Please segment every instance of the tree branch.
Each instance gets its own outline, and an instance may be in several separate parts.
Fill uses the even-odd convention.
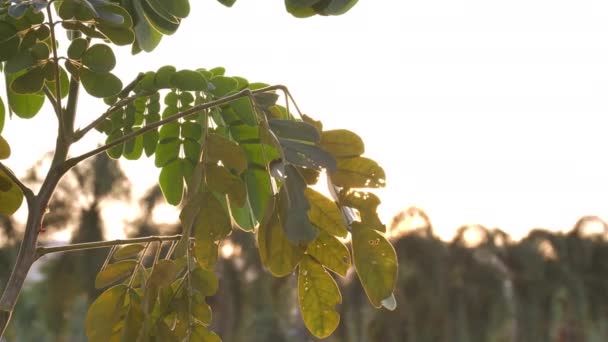
[[[59,59],[57,51],[55,29],[53,24],[53,20],[51,8],[50,3],[46,7],[47,13],[47,17],[49,21],[50,36],[52,41],[51,48],[53,56],[54,67],[55,91],[55,104],[54,108],[59,118],[59,122],[60,132],[66,133],[66,129],[64,119],[62,114],[61,97],[60,68],[59,70]]]
[[[244,89],[234,94],[212,101],[195,106],[187,110],[177,113],[159,121],[146,125],[141,128],[93,150],[76,157],[70,159],[66,161],[62,172],[66,172],[83,160],[98,154],[138,136],[155,129],[167,123],[169,123],[184,117],[198,112],[225,104],[245,96],[249,97],[255,94],[267,92],[279,89],[280,90],[286,89],[286,86],[277,85],[254,90]]]
[[[47,85],[44,85],[43,89],[44,93],[49,101],[50,101],[53,108],[55,112],[58,119],[59,119],[60,113],[61,112],[57,112],[57,102],[54,95]]]
[[[12,171],[1,162],[0,163],[0,170],[5,174],[17,185],[24,195],[29,205],[33,199],[34,198],[34,194],[32,190],[30,189],[16,177]]]
[[[105,248],[120,245],[151,242],[176,241],[180,239],[182,235],[174,235],[170,236],[153,236],[128,239],[121,239],[106,241],[102,241],[83,243],[52,247],[36,247],[36,260],[47,254],[59,252],[63,252],[78,251],[101,248]]]

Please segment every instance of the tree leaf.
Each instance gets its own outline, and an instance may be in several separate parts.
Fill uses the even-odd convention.
[[[144,245],[140,244],[130,244],[132,245],[127,245],[123,246],[116,251],[113,255],[114,260],[121,260],[125,259],[130,258],[137,255],[145,248]]]
[[[231,202],[240,207],[244,206],[247,197],[247,192],[245,184],[241,178],[232,174],[227,168],[220,166],[211,164],[206,166],[206,174],[207,184],[210,190],[225,194],[229,196]]]
[[[1,135],[0,138],[0,160],[9,158],[11,153],[10,145],[8,143]]]
[[[332,0],[328,1],[326,6],[320,10],[320,14],[327,15],[341,15],[345,13],[353,7],[359,0]]]
[[[142,311],[141,299],[137,292],[133,289],[129,289],[128,292],[129,300],[129,304],[125,315],[124,322],[121,329],[115,333],[120,337],[120,341],[137,341],[145,319],[143,309]]]
[[[385,179],[386,177],[383,168],[379,166],[376,162],[368,158],[362,157],[354,157],[356,158],[338,159],[337,162],[337,168],[335,172],[331,173],[331,179],[334,185],[341,187],[350,188],[373,187],[371,188],[385,187]]]
[[[190,9],[189,0],[156,0],[163,10],[172,15],[178,18],[185,18],[189,15]]]
[[[208,330],[206,326],[200,325],[196,325],[193,330],[188,340],[183,340],[186,342],[221,342],[221,339],[212,331]]]
[[[320,146],[325,150],[337,158],[347,158],[361,156],[364,152],[364,144],[361,138],[356,134],[350,131],[342,129],[322,132]]]
[[[108,265],[97,274],[95,281],[95,287],[99,289],[105,287],[125,278],[132,273],[135,268],[138,262],[134,260],[124,260]]]
[[[177,88],[184,91],[207,91],[207,82],[201,73],[195,71],[189,70],[181,70],[172,74],[170,78],[170,84],[172,88]]]
[[[152,27],[150,23],[146,17],[140,1],[134,1],[132,2],[134,10],[135,24],[134,29],[136,40],[135,44],[142,49],[147,52],[151,52],[157,47],[160,42],[162,38],[162,34]]]
[[[123,307],[128,286],[124,285],[117,285],[103,292],[91,305],[87,313],[85,332],[90,342],[106,342],[110,340],[115,325],[120,318],[119,312]]]
[[[262,263],[275,277],[282,277],[291,274],[295,267],[304,256],[304,247],[292,244],[287,238],[285,234],[279,217],[278,210],[275,209],[275,198],[269,204],[264,217],[257,232],[258,249]]]
[[[230,218],[228,214],[222,205],[212,193],[206,191],[201,194],[201,206],[198,214],[195,220],[194,227],[194,235],[197,241],[209,239],[212,240],[218,240],[228,235],[232,228]]]
[[[212,267],[216,262],[218,258],[218,242],[213,240],[210,238],[198,239],[194,248],[194,254],[200,266],[208,268]]]
[[[377,208],[380,203],[380,199],[374,194],[370,192],[360,191],[350,189],[346,192],[342,191],[340,193],[340,200],[342,205],[354,208],[358,210],[360,215],[360,225],[368,229],[374,229],[382,232],[386,232],[386,227],[381,221],[377,213]]]
[[[300,263],[299,267],[298,286],[298,295],[301,313],[305,324],[309,331],[317,338],[325,338],[332,334],[337,327],[340,321],[340,316],[335,307],[342,302],[342,297],[335,281],[327,271],[316,261],[308,256],[305,256]]]
[[[155,74],[154,83],[157,88],[162,89],[167,88],[171,88],[171,81],[173,76],[176,72],[176,68],[172,65],[168,65],[159,68]]]
[[[279,138],[280,143],[284,150],[285,157],[288,162],[295,165],[316,169],[325,168],[330,172],[336,172],[336,161],[332,155],[315,145],[303,143],[281,138]]]
[[[173,260],[161,260],[156,264],[154,265],[151,273],[148,279],[147,286],[153,286],[159,288],[166,287],[170,286],[177,276],[180,270]]]
[[[219,286],[219,282],[217,277],[214,272],[205,268],[197,267],[191,274],[191,283],[193,288],[202,296],[206,297],[214,295],[217,291]]]
[[[218,134],[212,133],[207,136],[206,140],[207,162],[214,163],[220,160],[227,167],[235,171],[240,175],[247,167],[247,159],[244,151],[237,143],[226,138]]]
[[[0,62],[9,60],[19,51],[18,47],[20,42],[19,36],[17,34],[17,29],[10,23],[4,20],[0,21]]]
[[[210,81],[212,85],[211,92],[216,98],[220,98],[225,96],[237,90],[238,82],[234,79],[230,77],[220,76],[212,77]]]
[[[13,214],[18,210],[21,205],[23,201],[23,195],[20,189],[4,172],[0,171],[0,184],[3,184],[2,189],[9,188],[5,191],[0,190],[0,214],[3,214],[9,216]]]
[[[237,1],[235,0],[218,0],[218,2],[219,2],[223,5],[227,7],[232,7],[235,2]]]
[[[70,44],[68,48],[67,54],[70,59],[76,59],[74,60],[80,59],[87,49],[88,47],[88,43],[87,39],[83,38],[75,38]]]
[[[382,301],[392,295],[396,283],[398,270],[396,253],[393,247],[383,234],[375,230],[354,227],[352,231],[352,239],[353,257],[356,270],[362,285],[369,299],[373,306],[378,308],[382,306]]]
[[[351,264],[351,260],[349,251],[347,247],[335,237],[325,232],[321,231],[315,240],[308,244],[307,251],[305,252],[313,257],[326,268],[331,270],[344,277],[345,277],[348,270]]]
[[[112,50],[108,45],[102,44],[96,44],[91,46],[86,50],[82,56],[82,63],[92,71],[99,73],[108,73],[115,67],[116,61],[114,54]]]
[[[180,145],[181,145],[179,140],[175,139],[176,140],[172,140],[164,142],[160,142],[156,145],[155,156],[155,166],[160,167],[164,167],[169,163],[177,159],[179,155],[180,149]],[[159,141],[160,139],[160,133],[159,135]]]
[[[265,170],[255,169],[247,169],[242,176],[246,184],[249,201],[253,212],[256,219],[261,222],[269,202],[273,194],[272,189],[270,176],[268,174]]]
[[[183,194],[183,182],[184,172],[183,161],[180,159],[176,159],[169,163],[163,167],[159,176],[159,184],[163,194],[168,203],[172,205],[177,205],[181,202]]]
[[[6,110],[2,99],[0,96],[0,134],[3,130],[5,121]]]
[[[304,193],[307,186],[297,169],[291,165],[285,165],[285,176],[280,191],[280,210],[283,226],[287,239],[294,244],[306,244],[315,239],[318,233],[313,227],[310,222],[307,213],[310,207],[308,200]]]
[[[306,188],[305,194],[309,201],[310,207],[308,214],[311,223],[317,227],[335,236],[346,237],[348,233],[348,231],[341,213],[337,205],[331,200],[325,196],[310,188]]]
[[[18,94],[30,94],[39,92],[42,88],[44,84],[45,76],[44,71],[42,67],[34,67],[34,68],[27,70],[14,79],[11,84],[11,90]]]
[[[298,141],[303,141],[314,144],[320,143],[321,137],[317,129],[313,126],[305,122],[290,120],[273,119],[268,121],[270,129],[274,132],[276,136],[280,138]]]
[[[85,68],[80,68],[80,78],[83,86],[90,95],[100,98],[113,96],[119,93],[122,89],[122,81],[114,75],[110,73],[100,73],[91,71]]]

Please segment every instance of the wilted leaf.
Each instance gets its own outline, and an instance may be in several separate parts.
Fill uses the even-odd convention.
[[[334,307],[342,301],[342,297],[336,283],[329,273],[325,270],[321,264],[306,255],[300,263],[299,267],[298,288],[298,295],[301,313],[306,326],[311,333],[318,338],[324,338],[332,334],[337,327],[340,321],[340,316]]]
[[[316,169],[325,168],[330,172],[336,172],[336,160],[332,155],[315,145],[279,138],[280,144],[284,150],[284,154],[287,161],[292,164],[304,167],[312,168]]]
[[[207,166],[206,171],[206,179],[209,189],[229,196],[231,202],[240,207],[244,206],[247,197],[246,186],[242,179],[232,174],[227,168],[212,164]]]
[[[370,192],[358,191],[350,189],[345,194],[343,190],[340,194],[341,205],[354,208],[358,210],[360,215],[360,225],[368,229],[374,229],[382,232],[386,231],[385,225],[381,222],[377,213],[377,208],[380,203],[380,199],[374,194]]]
[[[107,265],[104,269],[97,274],[95,281],[95,287],[99,289],[103,288],[127,277],[127,276],[132,274],[138,262],[134,260],[123,260],[121,261]]]
[[[356,270],[362,285],[372,305],[378,308],[382,306],[382,301],[392,295],[396,283],[398,266],[395,250],[383,234],[375,230],[362,228],[358,229],[353,228],[352,235],[352,239],[353,257]]]

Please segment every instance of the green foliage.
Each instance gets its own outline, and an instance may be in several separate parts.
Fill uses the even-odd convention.
[[[219,244],[237,227],[256,234],[262,263],[276,277],[288,276],[298,267],[300,302],[304,323],[316,337],[326,337],[336,329],[340,319],[334,307],[341,302],[341,294],[328,269],[344,277],[351,265],[351,253],[341,239],[351,236],[355,268],[372,304],[392,308],[397,266],[395,252],[383,235],[384,227],[375,213],[380,200],[375,195],[354,188],[375,188],[384,186],[384,171],[376,162],[363,156],[364,142],[354,133],[346,130],[324,131],[320,123],[278,104],[279,90],[288,95],[285,88],[252,83],[241,77],[226,76],[224,68],[181,70],[169,65],[141,74],[126,87],[112,71],[117,64],[112,45],[130,45],[133,53],[154,51],[165,35],[173,35],[190,12],[189,0],[61,0],[51,6],[45,1],[0,1],[0,59],[5,75],[9,111],[22,118],[31,118],[38,113],[47,98],[51,101],[60,123],[62,138],[69,145],[93,128],[104,134],[106,145],[99,149],[113,158],[138,159],[145,155],[154,158],[154,165],[160,169],[159,184],[166,201],[175,206],[182,205],[181,218],[183,233],[179,243],[172,244],[164,259],[160,259],[160,244],[153,262],[145,258],[148,245],[129,245],[111,253],[95,281],[96,288],[112,287],[101,294],[89,309],[86,320],[86,332],[90,341],[124,340],[129,341],[215,341],[220,339],[208,329],[212,313],[204,299],[218,291],[218,281],[213,271]],[[109,107],[101,117],[84,130],[72,132],[79,84],[91,96],[103,99]],[[357,1],[287,1],[287,10],[295,16],[336,15],[347,12]],[[0,212],[11,214],[20,206],[23,196],[20,189],[6,173],[0,173]],[[333,201],[311,189],[325,172],[333,194]],[[63,27],[69,40],[66,56],[58,56],[56,31]],[[8,157],[11,147],[0,137],[0,158]],[[219,1],[226,6],[234,6],[235,0]],[[63,107],[62,98],[67,97],[67,105]],[[0,119],[4,120],[3,106]]]

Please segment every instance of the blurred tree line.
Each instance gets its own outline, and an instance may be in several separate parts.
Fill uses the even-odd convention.
[[[569,233],[558,233],[535,229],[520,241],[513,241],[504,231],[477,226],[463,226],[451,242],[444,242],[435,235],[430,221],[424,212],[416,208],[411,208],[394,217],[390,230],[400,263],[398,284],[395,293],[399,307],[393,312],[371,308],[356,277],[337,278],[342,290],[341,323],[337,331],[326,341],[339,342],[589,342],[608,341],[608,225],[596,217],[582,217]],[[314,341],[300,319],[297,304],[297,281],[295,277],[276,279],[262,269],[252,235],[236,230],[221,248],[222,256],[217,268],[222,286],[210,302],[214,315],[212,327],[225,341],[243,342],[290,341],[301,342]],[[69,342],[86,340],[83,330],[86,309],[98,293],[94,286],[94,280],[108,250],[79,251],[77,256],[61,255],[43,258],[21,295],[14,317],[5,336],[7,341]],[[103,154],[84,164],[61,183],[45,219],[45,236],[66,229],[72,229],[72,243],[102,240],[104,232],[101,210],[105,201],[131,201],[130,186],[116,163]],[[177,224],[160,226],[152,221],[154,209],[163,201],[159,188],[152,188],[140,201],[140,215],[129,225],[128,237],[158,234],[173,234],[179,231]],[[14,222],[0,215],[0,266],[8,270],[16,254],[14,246],[21,233]],[[40,181],[35,167],[28,176],[29,184]],[[589,227],[601,227],[591,232]],[[7,279],[0,279],[1,287]]]

